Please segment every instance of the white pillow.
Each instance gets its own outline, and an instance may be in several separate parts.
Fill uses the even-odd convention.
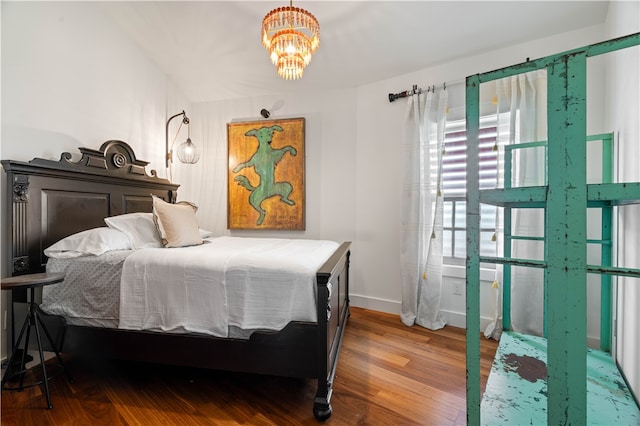
[[[158,248],[163,246],[154,223],[152,213],[129,213],[116,216],[108,217],[104,219],[109,228],[118,230],[126,234],[129,239],[133,249],[148,248],[153,247]]]
[[[199,229],[200,235],[204,240],[204,238],[208,238],[214,236],[214,233],[211,231],[201,228]]]
[[[157,227],[162,243],[166,247],[182,247],[203,244],[203,238],[200,233],[196,217],[197,206],[191,203],[183,201],[174,204],[165,202],[157,196],[152,196],[153,200],[153,219]]]
[[[132,248],[128,237],[123,233],[117,230],[105,227],[101,227],[80,232],[66,237],[45,249],[44,253],[47,257],[54,258],[71,258],[83,256],[93,255],[97,256],[112,250],[128,250]]]

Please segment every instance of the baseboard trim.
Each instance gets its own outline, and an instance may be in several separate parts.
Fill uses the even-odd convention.
[[[442,313],[446,320],[448,325],[455,327],[462,328],[466,328],[466,315],[460,312],[441,310],[441,314]],[[480,331],[484,331],[488,325],[490,323],[494,320],[488,317],[480,317]]]
[[[393,314],[400,315],[401,313],[401,302],[354,294],[350,294],[349,298],[351,306],[372,310]]]

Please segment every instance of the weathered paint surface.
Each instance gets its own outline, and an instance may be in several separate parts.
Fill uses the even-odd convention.
[[[485,425],[518,425],[525,424],[542,425],[547,424],[546,339],[506,331],[502,336],[481,404],[481,423]],[[609,354],[603,351],[587,349],[585,353],[587,360],[587,423],[591,425],[640,425],[640,411],[624,381]]]
[[[479,260],[480,248],[480,237],[479,161],[467,161],[467,202],[466,221],[468,229],[467,235],[466,292],[466,360],[467,378],[466,382],[467,424],[477,426],[480,422],[480,336],[478,332],[480,325],[480,264]],[[469,76],[466,81],[466,105],[467,137],[472,141],[479,141],[479,91],[478,76]],[[467,157],[479,159],[479,143],[471,143],[467,145]]]
[[[586,281],[586,210],[587,206],[586,187],[586,54],[574,54],[559,59],[547,69],[547,97],[548,157],[548,191],[545,227],[546,242],[544,255],[549,265],[545,271],[545,306],[546,332],[548,340],[548,424],[584,424],[587,416],[586,385],[584,378],[586,363],[584,352],[587,345],[586,332],[587,300]]]
[[[545,260],[531,267],[545,267],[545,328],[549,341],[548,352],[545,344],[544,353],[547,379],[523,380],[524,366],[538,365],[529,358],[544,359],[529,353],[513,353],[507,360],[513,376],[521,379],[504,393],[496,393],[496,400],[501,397],[507,398],[503,408],[510,406],[519,407],[522,400],[516,394],[533,395],[544,402],[535,406],[536,420],[515,417],[506,424],[585,424],[594,407],[607,418],[602,424],[640,424],[637,416],[628,421],[617,421],[610,410],[601,410],[600,400],[588,401],[586,395],[593,383],[586,378],[587,367],[585,354],[586,340],[586,273],[638,276],[638,271],[608,265],[592,266],[586,264],[586,217],[584,213],[587,207],[608,207],[638,200],[640,193],[640,182],[587,185],[586,180],[586,59],[591,57],[640,44],[640,32],[631,35],[490,72],[467,77],[467,270],[467,420],[470,425],[480,424],[478,397],[479,365],[478,317],[480,300],[479,285],[479,211],[478,204],[482,202],[507,207],[546,207],[545,224]],[[547,187],[517,188],[480,191],[478,171],[479,84],[538,69],[546,69],[548,78],[547,94],[548,160]],[[509,258],[500,260],[485,258],[488,262],[505,264],[505,275],[511,264],[519,264],[522,260]],[[544,385],[543,399],[527,386],[538,387]],[[509,328],[509,309],[504,309],[505,329]],[[607,287],[603,283],[603,293],[609,294]],[[508,300],[509,294],[506,290],[504,300]],[[589,423],[599,424],[590,417]],[[505,225],[510,220],[506,212]],[[620,377],[614,366],[615,376]]]

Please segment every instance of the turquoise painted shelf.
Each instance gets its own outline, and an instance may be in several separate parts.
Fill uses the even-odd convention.
[[[502,336],[481,403],[481,422],[485,425],[543,425],[547,423],[547,342],[544,338],[505,331]],[[640,411],[609,353],[598,350],[587,349],[585,355],[587,359],[587,425],[640,425]]]
[[[615,207],[640,203],[640,182],[613,182],[613,133],[587,136],[587,58],[640,45],[640,32],[631,35],[485,73],[469,76],[466,80],[467,180],[466,222],[467,226],[466,301],[467,354],[467,423],[471,425],[490,424],[567,424],[640,425],[639,409],[611,355],[612,329],[612,276],[640,277],[640,270],[614,265],[612,246]],[[480,155],[479,144],[480,114],[480,85],[500,79],[545,68],[547,77],[547,140],[504,145],[504,188],[480,190]],[[480,263],[503,264],[502,300],[504,331],[482,401],[480,395]],[[512,266],[544,269],[544,338],[511,333],[510,286]],[[512,187],[511,169],[514,149],[544,149],[546,165],[544,186]],[[480,256],[480,204],[504,207],[503,227],[504,257]],[[600,350],[586,349],[587,335],[587,274],[599,274],[601,279]],[[535,237],[512,235],[512,208],[544,208],[544,235]],[[517,239],[537,240],[544,243],[544,259],[537,260],[512,258],[511,242]],[[602,183],[587,183],[587,142],[601,141],[602,165]],[[587,240],[587,211],[591,208],[601,209],[601,237],[597,240]],[[587,245],[600,245],[601,265],[587,265]]]
[[[536,187],[506,188],[500,189],[487,189],[480,191],[480,196],[479,198],[481,203],[511,208],[545,208],[547,203],[547,186],[538,186]],[[640,183],[636,182],[628,183],[587,184],[587,207],[601,207],[616,206],[630,204],[636,204],[640,198]]]

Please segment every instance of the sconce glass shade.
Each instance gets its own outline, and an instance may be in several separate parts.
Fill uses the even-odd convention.
[[[200,157],[200,152],[197,146],[193,144],[189,137],[185,142],[180,145],[177,150],[177,154],[178,158],[182,163],[191,164],[197,163]]]

